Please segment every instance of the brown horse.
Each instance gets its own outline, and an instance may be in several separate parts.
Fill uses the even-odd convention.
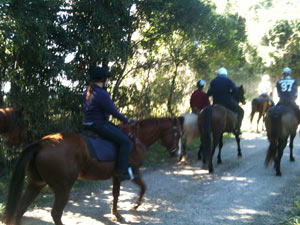
[[[26,141],[27,139],[27,130],[25,118],[24,111],[23,107],[19,108],[14,108],[11,107],[7,108],[1,108],[0,111],[0,134],[1,134],[7,138],[11,144],[17,146]]]
[[[263,118],[263,126],[264,128],[265,119],[265,115],[267,111],[270,107],[274,106],[274,103],[270,96],[269,96],[266,94],[262,94],[258,97],[253,99],[251,103],[252,109],[250,116],[250,123],[252,126],[252,121],[255,113],[258,112],[257,126],[257,130],[255,131],[259,132],[258,126],[259,124],[260,119]],[[263,131],[263,128],[262,129]]]
[[[219,145],[218,163],[222,163],[221,156],[221,150],[223,146],[223,132],[232,132],[235,130],[237,121],[236,115],[230,110],[221,105],[216,104],[206,107],[200,114],[198,120],[201,142],[201,147],[198,153],[198,159],[200,159],[203,153],[203,163],[205,167],[208,160],[208,168],[210,173],[214,172],[213,171],[213,165],[212,161],[216,147]],[[242,85],[240,86],[234,96],[235,101],[245,104],[244,90]],[[240,139],[239,134],[235,134],[235,138],[237,143],[238,149],[238,156],[241,157]],[[213,138],[212,147],[211,144],[211,133]]]
[[[287,145],[288,137],[290,137],[290,145],[289,143],[290,151],[290,161],[294,161],[293,150],[293,141],[295,137],[298,125],[297,118],[294,111],[287,106],[283,105],[277,105],[270,108],[266,115],[266,119],[265,123],[267,131],[268,141],[269,139],[269,145],[265,161],[265,168],[273,161],[277,176],[281,176],[282,174],[280,170],[280,164],[284,149]]]
[[[4,219],[7,224],[20,224],[21,219],[28,207],[43,188],[47,185],[53,190],[55,199],[51,214],[56,225],[62,225],[61,219],[64,207],[66,206],[72,186],[77,179],[96,180],[105,180],[112,177],[113,181],[113,197],[112,214],[118,221],[121,217],[117,210],[117,204],[120,191],[120,182],[115,175],[115,161],[107,162],[101,162],[96,159],[91,157],[85,140],[80,134],[64,133],[57,133],[44,137],[40,140],[26,147],[22,152],[14,170],[9,188],[8,198],[7,203],[5,208]],[[140,187],[140,194],[133,209],[137,209],[140,204],[146,189],[139,170],[145,160],[146,154],[146,147],[157,140],[162,138],[162,143],[171,149],[174,144],[177,146],[176,140],[180,139],[180,127],[177,119],[163,118],[140,120],[133,128],[125,124],[123,127],[127,132],[136,136],[133,149],[130,156],[130,162],[135,178],[133,182]],[[22,192],[25,176],[27,174],[28,182],[27,187],[23,197]]]

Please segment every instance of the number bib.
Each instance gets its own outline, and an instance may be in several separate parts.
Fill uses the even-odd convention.
[[[280,80],[279,83],[281,92],[291,92],[292,90],[293,85],[295,81],[296,80],[289,79],[287,80]]]

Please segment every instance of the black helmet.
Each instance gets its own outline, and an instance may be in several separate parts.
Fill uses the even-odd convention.
[[[91,68],[90,75],[90,79],[93,81],[101,80],[105,80],[106,78],[110,76],[109,73],[108,69],[104,67],[97,67],[99,66],[96,67],[92,69]]]

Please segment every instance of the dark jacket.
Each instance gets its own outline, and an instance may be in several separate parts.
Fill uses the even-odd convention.
[[[297,97],[298,93],[298,84],[297,80],[294,79],[289,76],[282,78],[277,82],[276,86],[278,95],[281,101],[295,101]]]
[[[207,93],[208,95],[213,97],[213,104],[229,104],[232,102],[233,98],[233,94],[237,91],[237,87],[236,86],[231,79],[227,78],[228,77],[221,75],[219,75],[211,81],[209,89]]]
[[[119,112],[114,104],[111,99],[109,94],[105,89],[100,87],[97,85],[95,85],[94,89],[91,96],[89,100],[86,99],[87,91],[87,89],[84,93],[83,98],[83,104],[84,122],[86,123],[90,122],[99,123],[103,123],[108,121],[109,120],[109,116],[111,115],[116,118],[125,123],[127,123],[128,119]]]

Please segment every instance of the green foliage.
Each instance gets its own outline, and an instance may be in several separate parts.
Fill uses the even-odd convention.
[[[269,69],[270,73],[274,75],[277,79],[281,76],[281,72],[283,68],[287,66],[292,69],[292,74],[296,79],[300,78],[300,47],[299,43],[300,39],[300,21],[297,20],[293,21],[282,20],[277,22],[271,30],[264,36],[263,43],[268,46],[274,46],[277,48],[269,54],[272,57],[273,61]]]

